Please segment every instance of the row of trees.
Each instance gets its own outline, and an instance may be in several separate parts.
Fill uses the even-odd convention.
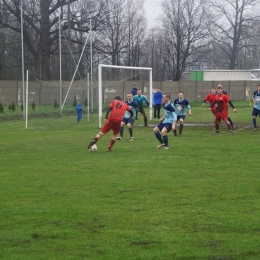
[[[0,79],[21,79],[22,56],[21,51],[21,25],[23,21],[23,32],[25,67],[31,71],[37,79],[46,80],[59,78],[59,20],[61,21],[62,35],[62,67],[63,79],[70,79],[87,39],[87,45],[79,69],[84,77],[90,70],[91,63],[90,54],[92,50],[92,62],[94,71],[99,63],[116,65],[152,67],[154,80],[179,80],[185,71],[205,69],[243,69],[258,68],[260,63],[260,50],[258,45],[260,38],[260,16],[258,15],[260,7],[260,0],[162,0],[161,11],[155,14],[158,22],[153,28],[148,28],[144,7],[144,0],[0,0]],[[90,40],[88,33],[92,31]]]

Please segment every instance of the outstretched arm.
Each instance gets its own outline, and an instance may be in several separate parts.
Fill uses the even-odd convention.
[[[236,111],[236,109],[231,101],[231,100],[228,102],[232,108],[235,113]]]

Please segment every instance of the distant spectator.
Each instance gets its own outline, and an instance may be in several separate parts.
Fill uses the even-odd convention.
[[[153,94],[153,98],[154,112],[154,118],[156,118],[160,119],[160,112],[162,101],[163,95],[160,88],[157,88],[157,91]]]
[[[76,107],[77,117],[77,122],[79,122],[82,118],[82,107],[81,103],[78,102]]]

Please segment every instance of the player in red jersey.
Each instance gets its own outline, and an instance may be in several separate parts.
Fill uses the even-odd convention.
[[[107,133],[112,129],[113,133],[113,135],[110,141],[107,151],[110,152],[112,151],[112,147],[115,143],[116,137],[120,130],[121,125],[121,121],[126,110],[130,113],[130,117],[132,117],[133,113],[131,109],[126,103],[121,101],[121,97],[120,96],[116,96],[112,102],[109,105],[107,109],[105,119],[105,123],[102,129],[101,130],[88,145],[88,149],[90,149],[92,145],[96,143],[101,137]]]
[[[211,104],[211,108],[210,109],[217,104],[217,112],[215,115],[215,129],[216,129],[215,133],[219,133],[219,127],[221,120],[224,120],[229,130],[229,134],[233,134],[232,127],[228,119],[228,105],[229,103],[233,110],[233,112],[236,112],[236,110],[229,97],[228,96],[228,95],[222,93],[222,85],[220,84],[218,84],[217,91],[217,95],[215,95],[215,101]]]
[[[212,92],[208,94],[203,102],[202,106],[205,106],[205,103],[208,101],[211,107],[212,104],[215,100],[216,92],[215,88],[212,88],[211,91]],[[216,109],[216,105],[211,108],[211,113],[212,111],[213,115],[215,115]]]
[[[211,105],[214,101],[215,99],[215,95],[217,95],[216,89],[214,88],[212,88],[211,91],[212,92],[208,94],[203,102],[202,106],[205,106],[205,104],[207,101],[210,103],[210,107]],[[215,115],[217,111],[217,107],[215,104],[211,109],[211,111],[215,119]],[[228,118],[229,123],[230,122],[232,129],[234,129],[234,125],[232,120],[229,116]],[[226,94],[227,96],[227,92],[223,90],[223,86],[222,88],[222,94]],[[220,85],[222,86],[223,85],[219,84]]]

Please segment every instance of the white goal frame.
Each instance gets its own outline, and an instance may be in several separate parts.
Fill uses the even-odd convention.
[[[99,105],[99,128],[102,128],[102,68],[115,68],[124,69],[141,70],[145,70],[149,71],[149,83],[150,89],[149,87],[150,92],[149,99],[150,107],[149,105],[150,115],[150,120],[152,120],[152,68],[142,67],[137,67],[123,66],[109,65],[99,64],[98,67],[98,87],[99,97],[98,101]]]

